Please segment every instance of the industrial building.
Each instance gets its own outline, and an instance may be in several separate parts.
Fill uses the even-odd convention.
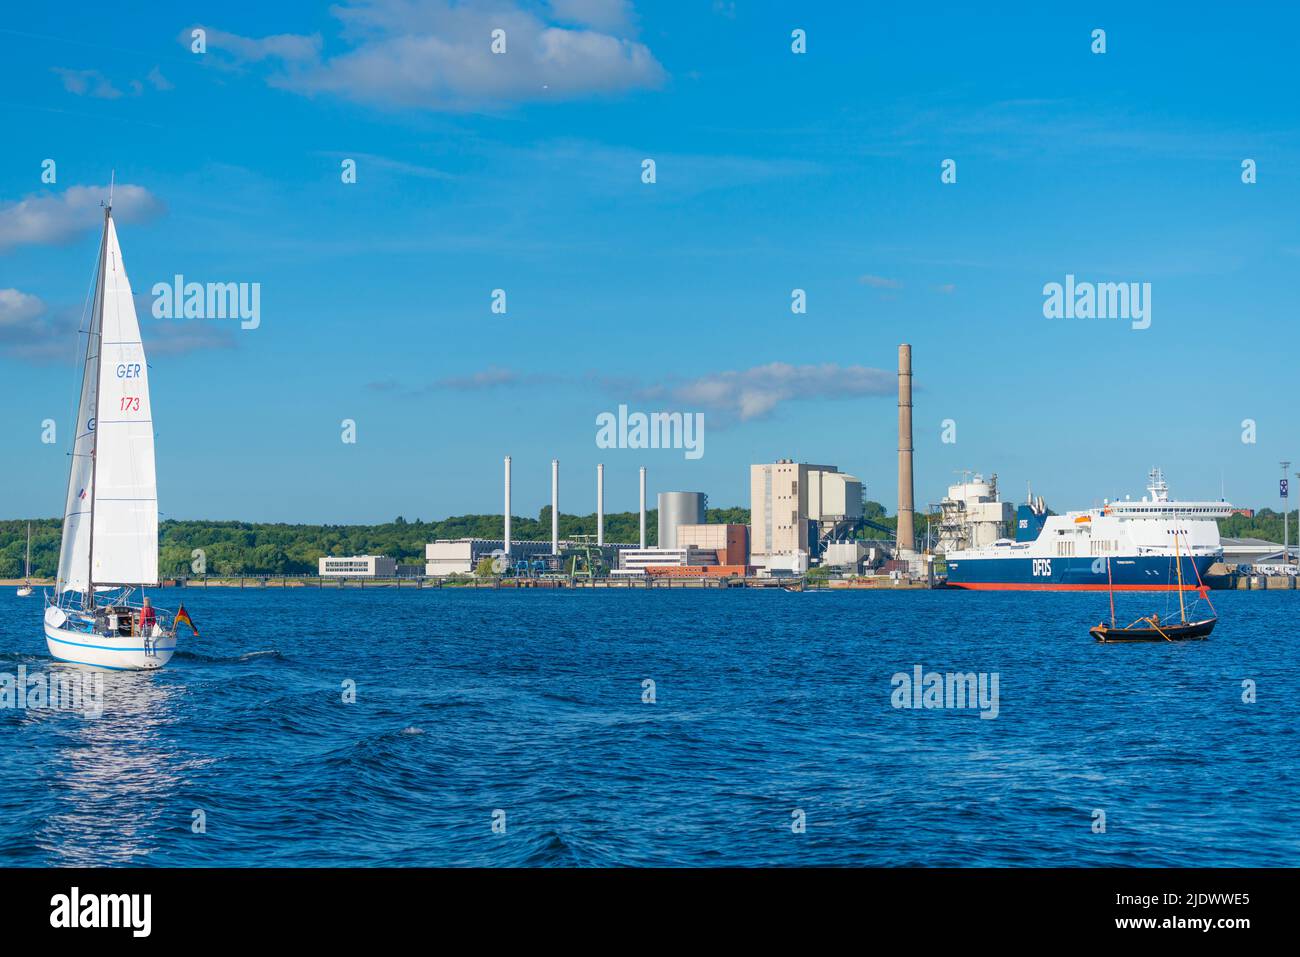
[[[677,532],[678,526],[704,524],[706,520],[707,496],[699,492],[662,492],[657,495],[658,509],[658,544],[660,548],[674,548],[678,547]]]
[[[395,577],[397,564],[395,559],[382,556],[363,555],[342,557],[331,556],[321,557],[318,562],[318,574],[322,577]]]
[[[811,557],[820,553],[822,545],[863,518],[862,483],[856,477],[839,471],[837,467],[794,462],[788,458],[773,463],[751,465],[751,512],[750,563],[769,572],[800,574],[807,570]]]
[[[718,565],[748,565],[748,527],[742,524],[719,524],[685,524],[677,526],[676,535],[676,545],[681,548],[690,546],[715,551],[718,556]]]
[[[426,545],[425,575],[432,577],[472,573],[483,558],[490,558],[505,553],[505,540],[490,540],[474,538],[462,538],[453,540],[439,540]],[[509,558],[511,563],[547,556],[552,553],[552,542],[516,542],[511,543]]]
[[[677,548],[663,548],[629,549],[621,551],[618,556],[620,565],[610,573],[616,575],[644,575],[651,569],[671,567],[697,568],[719,564],[716,550],[694,546],[684,546]]]
[[[936,551],[941,554],[964,549],[990,546],[997,540],[1010,537],[1015,509],[1013,503],[1000,501],[996,472],[987,481],[977,472],[972,478],[949,487],[946,496],[939,504],[940,515],[937,536]]]
[[[863,481],[833,466],[796,462],[789,458],[750,466],[750,525],[706,523],[708,497],[702,492],[676,491],[658,493],[658,548],[647,547],[647,469],[639,467],[639,542],[635,545],[612,545],[605,542],[605,464],[597,464],[595,478],[596,532],[592,541],[560,542],[559,459],[551,459],[551,537],[549,542],[515,542],[511,536],[512,459],[504,457],[503,540],[470,539],[440,540],[426,545],[425,573],[430,576],[472,573],[484,558],[505,555],[510,566],[544,562],[547,570],[560,571],[571,558],[570,573],[598,575],[607,567],[616,575],[670,574],[675,575],[759,574],[802,575],[817,561],[828,567],[856,573],[890,559],[902,559],[904,569],[915,575],[925,573],[925,558],[916,551],[914,536],[911,346],[902,343],[898,356],[898,530],[868,520],[863,513]],[[978,544],[1011,519],[996,501],[996,476],[986,491],[977,480],[949,490],[954,512],[960,513],[959,527]],[[862,533],[869,527],[894,538],[862,541]]]
[[[505,541],[473,538],[450,539],[426,544],[424,575],[431,577],[472,574],[483,559],[505,556]],[[599,547],[587,542],[555,541],[516,541],[511,542],[506,564],[513,569],[520,562],[532,563],[542,561],[548,570],[561,570],[567,558],[576,553],[584,557],[588,549],[599,552],[606,567],[613,567],[618,561],[618,555],[623,551],[637,549],[635,544],[607,543]]]

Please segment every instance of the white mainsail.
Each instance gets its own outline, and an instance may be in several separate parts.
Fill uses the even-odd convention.
[[[71,466],[59,567],[59,589],[86,593],[92,580],[96,585],[151,585],[157,583],[157,511],[154,444],[147,366],[130,284],[126,274],[111,212],[106,217],[95,306],[92,315]]]

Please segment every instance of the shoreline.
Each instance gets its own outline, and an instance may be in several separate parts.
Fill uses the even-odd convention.
[[[867,590],[920,591],[937,590],[957,592],[970,590],[948,586],[944,583],[879,576],[819,581],[789,578],[723,578],[665,576],[649,578],[596,578],[479,579],[470,577],[449,578],[322,578],[318,576],[254,576],[217,577],[200,579],[164,579],[155,588],[203,589],[207,588],[270,589],[405,589],[412,590],[456,588],[499,590],[609,589],[613,590],[677,588],[712,589],[736,588],[799,591],[850,591]],[[1211,587],[1211,591],[1300,591],[1294,576],[1240,576],[1222,587]],[[29,582],[34,590],[51,588],[54,583],[52,579],[33,579]],[[25,583],[24,579],[0,579],[0,588],[17,588]],[[1037,591],[1054,592],[1070,590],[1044,588]],[[1196,588],[1189,586],[1184,591],[1195,592]],[[1010,588],[987,591],[1017,591]]]

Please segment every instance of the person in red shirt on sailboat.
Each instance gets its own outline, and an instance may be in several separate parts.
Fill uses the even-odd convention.
[[[156,614],[151,604],[151,599],[145,596],[139,618],[139,629],[141,634],[147,636],[151,635],[153,628],[156,623]]]

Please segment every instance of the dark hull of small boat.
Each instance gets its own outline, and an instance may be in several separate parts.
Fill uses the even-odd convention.
[[[1161,625],[1159,630],[1152,628],[1112,628],[1103,624],[1090,629],[1090,633],[1097,641],[1109,643],[1130,642],[1156,642],[1205,639],[1212,631],[1217,622],[1217,618],[1182,624]]]

